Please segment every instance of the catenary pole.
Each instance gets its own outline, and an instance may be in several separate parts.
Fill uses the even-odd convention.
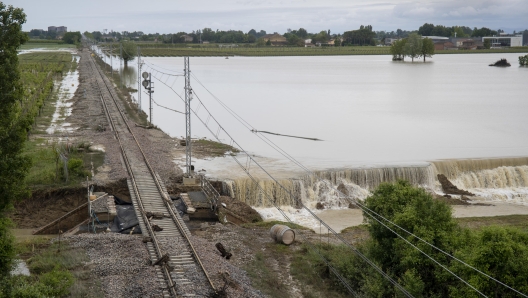
[[[120,60],[119,58],[120,63],[120,67],[119,71],[120,69],[119,75],[120,73],[120,86],[122,89],[123,85],[123,80],[122,75],[123,77],[122,63],[123,59],[122,50],[123,50],[122,46],[122,42],[120,42]]]
[[[186,164],[187,176],[190,177],[191,175],[191,133],[191,114],[190,102],[192,99],[192,90],[190,86],[190,74],[189,57],[184,57],[185,84],[185,104],[186,126]]]
[[[137,53],[138,59],[137,57],[138,65],[138,70],[137,72],[138,76],[137,80],[138,86],[138,90],[137,94],[138,98],[138,104],[140,112],[142,110],[141,103],[141,86],[142,88],[141,79],[141,73],[142,75],[141,68],[141,55],[140,48],[141,47],[137,46]]]

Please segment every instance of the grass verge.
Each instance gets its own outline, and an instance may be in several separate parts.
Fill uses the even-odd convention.
[[[93,152],[89,150],[89,143],[81,141],[70,145],[66,144],[50,143],[46,139],[40,138],[36,138],[26,142],[25,147],[24,154],[32,160],[32,166],[26,178],[26,182],[29,187],[33,189],[42,188],[51,188],[69,186],[74,186],[85,180],[87,176],[91,176],[91,169],[96,173],[96,169],[104,163],[104,153],[97,151]],[[57,150],[68,156],[69,161],[67,165],[68,171],[68,181],[66,181],[64,171],[64,164],[60,159]]]
[[[478,217],[456,218],[457,221],[461,226],[476,230],[493,225],[507,227],[512,227],[517,228],[527,233],[528,233],[528,215],[504,215],[506,216],[483,217]]]
[[[31,42],[31,41],[19,47],[21,50],[42,49],[51,50],[66,49],[75,48],[76,46],[72,44],[51,43],[49,42]]]
[[[192,143],[193,149],[195,149],[199,152],[200,151],[205,152],[209,155],[216,156],[223,156],[228,153],[238,153],[239,151],[238,149],[226,144],[210,140],[204,139],[197,140],[193,140]]]
[[[17,276],[13,277],[8,281],[10,288],[9,296],[18,297],[62,297],[66,296],[75,297],[101,297],[103,296],[98,279],[93,278],[89,267],[84,265],[90,260],[83,249],[71,247],[66,241],[57,242],[39,238],[27,240],[18,243],[17,248],[20,258],[26,262],[32,276]]]

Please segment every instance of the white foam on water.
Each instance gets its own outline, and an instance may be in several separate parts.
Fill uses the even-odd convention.
[[[304,209],[296,209],[290,206],[281,206],[280,208],[289,219],[294,223],[315,230],[319,228],[319,222],[314,217],[310,215],[308,211]],[[288,222],[288,221],[281,212],[277,209],[273,207],[264,208],[260,207],[253,208],[260,214],[264,221],[272,221],[274,220]],[[314,213],[321,213],[317,209]]]

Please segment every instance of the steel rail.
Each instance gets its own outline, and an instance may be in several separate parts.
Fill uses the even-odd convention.
[[[100,76],[126,127],[138,147],[144,162],[147,167],[154,182],[173,221],[179,230],[181,235],[185,238],[191,249],[193,257],[198,264],[205,275],[211,288],[216,292],[214,285],[198,255],[192,243],[177,217],[172,207],[172,201],[168,195],[163,189],[160,181],[148,160],[138,140],[132,131],[124,114],[113,95],[110,88],[96,65],[95,68]],[[141,213],[144,222],[150,235],[159,259],[163,256],[157,239],[149,220],[146,216],[146,214],[137,184],[132,169],[131,165],[123,146],[117,130],[107,105],[100,90],[103,107],[109,119],[116,138],[118,140],[125,165],[130,176],[134,191],[138,200]],[[167,267],[163,265],[163,270],[169,285],[172,295],[177,296],[173,279]],[[92,71],[95,63],[92,57],[91,62]],[[97,85],[100,87],[98,80]]]
[[[133,171],[132,173],[130,162],[124,149],[117,129],[111,116],[110,112],[106,103],[103,97],[102,91],[99,88],[100,96],[104,111],[107,115],[115,137],[118,141],[120,149],[127,171],[132,178],[131,180],[133,184],[136,197],[140,198],[139,194],[139,190],[137,186],[135,181]],[[143,205],[140,199],[139,200],[140,206],[141,213],[149,234],[151,235],[152,242],[159,259],[163,256],[159,244],[157,240],[150,222],[146,216]],[[162,270],[167,280],[170,291],[175,298],[177,295],[174,282],[167,267],[164,265]],[[100,73],[97,69],[97,65],[95,68],[101,77],[104,84],[104,79]],[[94,68],[94,64],[93,59],[91,65],[93,72]],[[96,78],[97,86],[101,87],[98,80]]]

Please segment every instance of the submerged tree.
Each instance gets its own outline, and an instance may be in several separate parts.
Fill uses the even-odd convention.
[[[136,45],[132,42],[128,41],[123,41],[120,43],[123,49],[120,49],[121,54],[120,54],[122,59],[123,59],[125,67],[129,66],[128,65],[128,61],[130,61],[134,59],[137,55],[137,49]]]
[[[405,49],[406,39],[401,39],[392,43],[390,50],[390,51],[393,56],[393,60],[404,60],[405,54]]]
[[[426,57],[432,58],[432,54],[433,56],[435,51],[434,43],[431,39],[427,38],[426,38],[422,40],[422,45],[421,56],[423,56],[424,62],[426,61]]]
[[[422,37],[415,33],[411,33],[407,39],[404,50],[406,55],[412,59],[413,62],[415,57],[416,58],[417,58],[421,56],[422,48]]]
[[[26,21],[26,16],[22,9],[7,5],[0,1],[0,125],[0,279],[6,277],[10,270],[14,253],[13,238],[9,232],[10,221],[5,212],[10,209],[14,200],[25,196],[27,192],[23,182],[30,165],[29,160],[21,155],[27,134],[26,128],[30,125],[30,120],[21,113],[20,103],[23,99],[24,89],[20,81],[20,73],[18,67],[17,49],[29,38],[22,30],[22,26]]]

